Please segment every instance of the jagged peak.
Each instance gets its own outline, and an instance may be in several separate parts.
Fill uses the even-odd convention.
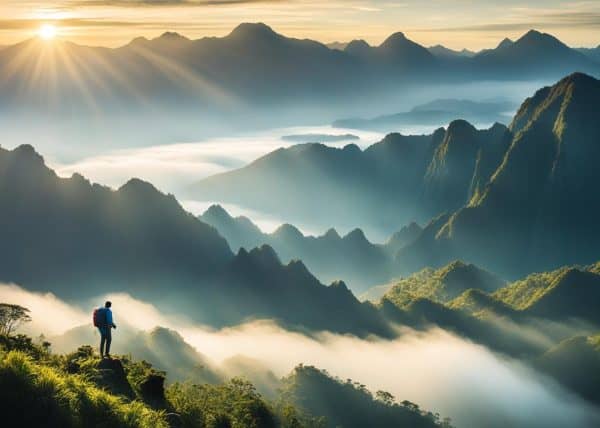
[[[131,40],[128,45],[132,45],[143,44],[150,42],[150,40],[145,37],[141,36],[138,36]]]
[[[472,124],[467,121],[462,119],[458,119],[451,122],[448,127],[447,134],[455,134],[474,133],[478,131]]]
[[[43,161],[43,157],[38,153],[32,145],[28,144],[23,144],[18,146],[12,150],[13,154],[19,157],[35,159]]]
[[[586,85],[595,84],[599,83],[599,80],[587,74],[580,72],[575,72],[560,80],[555,86],[569,84],[582,85]]]
[[[387,37],[384,41],[380,46],[381,47],[389,47],[394,45],[398,43],[403,43],[407,41],[409,41],[408,40],[403,32],[396,32]]]
[[[369,242],[368,241],[363,231],[359,228],[355,228],[350,232],[342,239],[347,240],[367,242]]]
[[[141,193],[152,194],[160,194],[160,193],[153,184],[138,178],[131,178],[123,185],[118,189],[119,192],[128,193],[133,192],[137,194],[143,194]]]
[[[489,128],[487,129],[490,131],[504,131],[508,130],[508,127],[504,124],[498,122],[494,122],[494,124]]]
[[[278,227],[273,233],[273,235],[278,237],[285,238],[303,238],[304,236],[300,230],[291,224],[285,223]]]
[[[338,290],[343,292],[346,293],[352,294],[346,284],[343,280],[335,280],[328,286],[332,289]]]
[[[229,214],[221,205],[217,204],[213,204],[201,215],[204,216],[208,216],[223,219],[223,218],[227,219],[231,219],[232,218]]]
[[[540,32],[534,29],[531,29],[515,42],[513,44],[535,44],[547,42],[564,45],[560,40],[550,34]]]
[[[334,239],[336,240],[341,239],[341,237],[335,228],[329,228],[323,236],[326,238],[330,239]]]
[[[345,47],[344,51],[350,53],[356,53],[367,52],[371,47],[365,40],[361,39],[356,39],[358,40],[353,40]]]
[[[362,153],[361,149],[360,148],[357,144],[351,143],[349,144],[348,144],[343,147],[343,151],[347,153]]]
[[[511,39],[507,38],[504,38],[498,45],[496,49],[501,49],[509,47],[513,45],[514,43]]]
[[[166,31],[157,38],[156,40],[164,40],[175,41],[177,40],[188,41],[190,40],[186,37],[176,32],[168,31]]]
[[[275,251],[271,246],[267,244],[263,244],[262,246],[258,247],[252,249],[248,254],[252,259],[260,261],[263,265],[280,265],[281,263],[280,259]]]

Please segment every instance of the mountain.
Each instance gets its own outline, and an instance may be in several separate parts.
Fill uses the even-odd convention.
[[[429,212],[436,213],[447,211],[453,211],[459,208],[474,195],[480,192],[500,163],[509,145],[512,134],[504,125],[496,124],[487,130],[480,131],[464,120],[456,120],[449,125],[443,140],[436,148],[425,176],[424,193],[424,202],[429,208]]]
[[[363,150],[352,144],[339,149],[319,144],[304,144],[274,151],[242,168],[204,179],[190,188],[190,196],[195,199],[227,202],[272,213],[293,223],[300,223],[309,218],[320,224],[332,224],[352,230],[357,224],[364,225],[367,233],[376,232],[387,236],[398,230],[398,226],[414,221],[425,222],[443,210],[450,210],[467,202],[472,192],[478,189],[500,162],[508,131],[504,126],[496,124],[488,130],[475,130],[466,138],[459,132],[463,122],[454,122],[446,129],[440,128],[430,135],[406,136],[396,133],[387,135],[383,140]],[[433,161],[437,150],[437,159],[443,158],[438,148],[454,141],[457,147],[467,147],[471,157],[446,172]],[[445,191],[438,190],[438,179],[448,181],[447,185],[439,183]],[[463,178],[454,179],[454,173]]]
[[[383,297],[399,307],[404,307],[419,298],[426,298],[436,302],[447,303],[467,290],[475,288],[483,291],[492,292],[504,286],[504,282],[492,274],[471,264],[456,261],[438,270],[426,268],[412,275],[393,284]]]
[[[363,40],[354,40],[347,45],[344,50],[349,56],[360,59],[374,68],[379,71],[383,71],[386,78],[391,79],[389,72],[402,73],[413,72],[417,70],[426,74],[433,74],[438,63],[437,58],[433,55],[424,47],[410,40],[401,32],[396,32],[383,41],[379,46],[371,46]],[[413,74],[410,75],[417,77]]]
[[[394,33],[378,46],[371,46],[363,41],[352,41],[341,50],[331,48],[317,41],[285,37],[263,23],[242,23],[224,37],[206,37],[194,41],[171,31],[153,39],[137,38],[119,48],[88,47],[61,40],[49,42],[36,38],[0,49],[1,95],[15,104],[43,112],[53,111],[63,113],[87,113],[96,108],[108,113],[121,114],[133,108],[148,112],[148,106],[179,110],[177,106],[194,107],[204,113],[210,112],[229,113],[230,119],[248,103],[253,107],[271,105],[279,106],[318,101],[333,106],[341,99],[359,100],[361,96],[387,93],[409,87],[415,81],[434,83],[492,79],[513,79],[518,71],[529,79],[545,76],[554,78],[575,71],[598,73],[599,65],[585,55],[568,47],[552,36],[532,30],[510,45],[504,44],[471,57],[469,53],[451,55],[443,48],[436,48],[437,56],[399,32]],[[212,99],[210,108],[204,103]]]
[[[480,123],[508,122],[507,112],[513,111],[517,108],[511,103],[506,101],[484,101],[478,102],[469,100],[451,99],[437,99],[430,102],[415,106],[410,111],[388,115],[384,115],[369,119],[354,118],[337,120],[333,122],[333,127],[361,129],[369,129],[387,132],[395,130],[403,126],[426,125],[437,125],[451,122],[457,118]]]
[[[597,62],[600,62],[600,46],[599,46],[595,48],[581,48],[575,49],[579,52],[583,54],[593,60]]]
[[[416,223],[412,222],[408,225],[403,227],[398,231],[393,234],[386,242],[384,246],[387,252],[394,255],[402,248],[412,242],[415,241],[420,234],[424,229]]]
[[[17,283],[30,290],[52,292],[63,299],[80,300],[111,292],[127,292],[139,298],[155,302],[164,310],[182,313],[198,321],[218,326],[237,323],[249,318],[272,318],[291,325],[312,329],[389,333],[385,322],[373,306],[359,303],[341,281],[325,287],[298,261],[283,265],[271,247],[266,246],[233,254],[225,240],[214,229],[183,210],[174,197],[160,193],[151,184],[134,179],[116,191],[90,182],[79,175],[61,179],[49,168],[31,146],[21,146],[11,151],[0,148],[0,202],[4,208],[0,213],[0,233],[4,238],[0,247],[0,282]]]
[[[600,127],[595,117],[595,106],[600,100],[600,81],[578,72],[565,78],[553,86],[541,89],[523,103],[510,126],[513,137],[499,167],[486,169],[493,172],[486,184],[478,188],[469,201],[436,230],[427,235],[423,234],[414,242],[401,250],[397,256],[399,263],[410,271],[416,266],[438,266],[456,258],[463,259],[509,277],[515,277],[533,271],[551,269],[565,264],[592,263],[600,257],[597,243],[600,237],[600,228],[596,219],[600,213],[600,204],[589,196],[596,193],[595,184],[600,178],[596,164],[600,154]]]
[[[527,277],[495,292],[493,296],[516,309],[524,311],[533,316],[562,320],[573,318],[578,318],[600,326],[600,316],[598,316],[597,306],[600,301],[600,274],[571,267],[561,269],[545,274],[534,274]]]
[[[480,52],[472,58],[472,67],[478,72],[497,76],[504,75],[504,78],[511,77],[539,77],[554,78],[558,75],[565,75],[576,71],[592,73],[597,73],[598,65],[581,53],[569,47],[553,36],[548,34],[539,32],[535,30],[531,30],[515,41],[505,40],[495,49]]]
[[[262,233],[258,227],[245,217],[232,218],[221,206],[213,205],[199,217],[202,221],[216,228],[235,249],[259,247],[264,244],[271,246],[285,263],[300,259],[321,281],[330,282],[343,278],[352,290],[358,293],[376,284],[390,280],[393,251],[385,245],[379,245],[369,242],[361,230],[357,229],[342,237],[333,228],[321,236],[304,236],[295,226],[284,224],[271,234]],[[408,231],[402,233],[415,233],[415,225]]]
[[[600,335],[593,336],[578,336],[567,339],[546,352],[534,360],[534,366],[539,370],[557,379],[560,383],[579,394],[586,399],[596,404],[600,404],[600,393],[598,386],[600,379]]]
[[[439,45],[432,46],[428,48],[429,52],[438,58],[443,59],[450,60],[459,58],[470,57],[475,56],[476,52],[466,49],[466,48],[459,51],[457,50],[450,49],[438,44]]]
[[[334,378],[326,372],[311,366],[300,365],[294,369],[292,373],[283,380],[284,384],[282,394],[299,408],[305,410],[312,415],[324,417],[327,422],[324,426],[329,427],[344,427],[349,428],[370,426],[372,427],[408,426],[417,428],[451,426],[448,419],[443,426],[439,416],[420,410],[418,405],[407,401],[398,404],[392,395],[381,390],[375,396],[358,383]]]
[[[575,266],[565,266],[553,271],[534,273],[508,284],[498,282],[487,287],[478,280],[477,276],[463,275],[460,287],[466,291],[451,300],[443,293],[444,289],[438,283],[435,274],[447,270],[452,264],[435,272],[428,268],[404,280],[390,290],[386,297],[398,306],[404,306],[418,298],[425,297],[445,303],[448,308],[460,310],[480,318],[486,318],[490,316],[503,317],[519,323],[532,318],[542,318],[557,321],[571,321],[576,319],[596,327],[600,325],[600,319],[596,313],[595,308],[600,300],[600,273],[595,270],[593,265],[587,267]],[[582,332],[589,329],[578,326]],[[478,268],[473,267],[474,272],[478,272]]]
[[[398,32],[391,35],[377,47],[373,48],[373,55],[385,64],[393,65],[395,70],[419,70],[423,72],[431,72],[438,63],[437,59],[424,47],[410,40],[402,32]]]

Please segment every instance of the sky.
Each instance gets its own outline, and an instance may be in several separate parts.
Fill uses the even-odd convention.
[[[0,0],[0,45],[12,44],[35,36],[44,23],[56,25],[60,37],[82,44],[114,47],[122,45],[138,36],[155,37],[166,31],[175,31],[194,39],[209,36],[225,36],[240,22],[264,22],[287,36],[315,39],[326,43],[361,38],[377,45],[393,32],[402,31],[410,38],[424,45],[442,44],[452,48],[467,48],[475,50],[492,47],[505,37],[515,38],[532,28],[553,34],[569,45],[592,47],[600,44],[600,1],[520,0],[493,1],[489,0],[334,0],[324,1],[302,0],[25,0]]]

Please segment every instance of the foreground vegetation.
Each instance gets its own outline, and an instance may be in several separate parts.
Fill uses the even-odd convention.
[[[10,336],[0,335],[0,399],[4,407],[12,410],[8,416],[8,426],[79,427],[121,427],[160,428],[165,427],[200,428],[313,428],[340,427],[350,428],[368,426],[380,427],[393,426],[423,428],[450,427],[449,419],[441,421],[439,416],[422,410],[415,404],[408,402],[397,403],[391,394],[380,391],[374,395],[362,385],[351,381],[343,382],[313,367],[298,366],[283,382],[284,387],[272,401],[265,400],[251,383],[243,379],[235,378],[221,384],[194,384],[190,382],[175,383],[165,388],[166,373],[155,369],[147,361],[135,361],[125,355],[115,359],[100,359],[90,346],[83,346],[73,353],[62,355],[51,354],[49,342],[37,344],[25,335]]]

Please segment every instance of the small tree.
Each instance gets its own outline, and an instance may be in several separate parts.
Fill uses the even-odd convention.
[[[4,303],[0,303],[0,334],[9,335],[14,331],[22,324],[31,321],[31,318],[29,314],[30,310],[19,305]]]

